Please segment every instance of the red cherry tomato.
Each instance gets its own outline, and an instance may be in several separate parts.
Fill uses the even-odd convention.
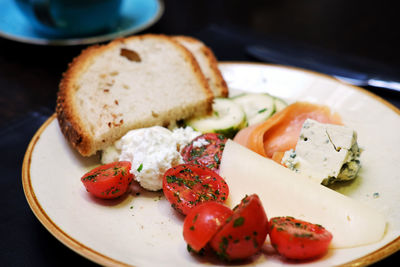
[[[191,164],[182,164],[171,168],[165,172],[163,179],[163,188],[164,194],[173,207],[178,211],[186,215],[195,206],[202,202],[213,201],[223,202],[227,199],[229,192],[228,186],[222,177],[221,177],[216,173],[208,168],[203,166]]]
[[[253,194],[244,198],[238,206],[234,209],[234,213],[228,220],[228,221],[215,236],[211,239],[210,244],[220,257],[226,260],[246,259],[258,252],[265,241],[268,231],[268,219],[261,202],[257,195]]]
[[[126,161],[121,161],[119,162],[115,162],[97,167],[85,174],[81,179],[87,191],[91,193],[98,198],[109,199],[117,198],[126,192],[130,184],[133,179],[133,174],[130,173],[131,163]]]
[[[294,217],[275,217],[270,220],[270,235],[271,243],[280,254],[287,258],[301,260],[310,259],[319,257],[325,254],[332,239],[332,235],[330,232],[320,225],[314,224],[293,218]]]
[[[232,215],[233,211],[225,205],[215,201],[211,201],[200,204],[192,209],[186,217],[184,221],[183,230],[183,235],[185,240],[189,246],[197,252],[201,250],[209,241],[215,234],[225,223],[226,219]]]
[[[202,165],[207,167],[215,171],[218,171],[223,151],[227,138],[223,136],[225,135],[213,133],[207,133],[197,137],[188,145],[182,150],[181,154],[183,159],[186,163],[190,163]],[[205,140],[207,144],[204,144],[200,146],[194,146],[193,143],[200,140]]]

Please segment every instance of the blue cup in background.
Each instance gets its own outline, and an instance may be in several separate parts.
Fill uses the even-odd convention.
[[[118,24],[120,16],[120,9],[122,0],[15,0],[19,8],[34,29],[44,34],[58,35],[64,37],[81,37],[109,32],[116,28]]]

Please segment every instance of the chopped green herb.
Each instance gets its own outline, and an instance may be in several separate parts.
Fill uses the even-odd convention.
[[[219,134],[217,135],[218,139],[219,139],[223,141],[225,138],[225,136],[221,134]]]
[[[219,250],[217,251],[217,255],[223,260],[229,260],[229,257],[226,252],[226,249],[228,246],[229,241],[228,240],[226,237],[222,237],[222,239],[220,243],[219,244]]]
[[[137,170],[139,173],[142,171],[143,167],[143,163],[141,163],[139,167],[138,166]]]
[[[188,243],[187,247],[187,251],[190,253],[195,253],[199,255],[199,256],[203,256],[205,252],[204,248],[203,248],[199,251],[194,250]]]
[[[214,164],[210,164],[206,166],[206,167],[211,169],[215,167],[215,165]]]
[[[204,153],[205,149],[205,147],[203,146],[195,149],[193,149],[190,151],[190,155],[191,159],[193,159],[200,156]]]
[[[118,189],[116,189],[110,193],[115,194],[119,192],[121,190]]]
[[[215,162],[218,164],[220,164],[220,160],[217,154],[215,154],[214,157]]]
[[[194,223],[195,223],[197,219],[199,214],[197,213],[194,217],[192,221]]]
[[[82,179],[85,181],[89,180],[90,181],[96,180],[95,179],[98,175],[98,173],[92,175],[90,175]]]
[[[184,169],[179,172],[182,173],[193,173],[193,171],[191,169],[187,168]]]
[[[167,183],[177,183],[179,186],[184,185],[189,188],[191,189],[194,185],[198,183],[200,181],[194,180],[196,181],[190,180],[179,178],[173,175],[166,177]]]
[[[313,234],[311,233],[301,233],[303,234],[294,233],[295,238],[296,237],[303,238],[309,238],[313,237]]]
[[[237,227],[242,226],[245,220],[245,218],[243,217],[238,217],[240,218],[235,219],[233,223],[233,227]]]

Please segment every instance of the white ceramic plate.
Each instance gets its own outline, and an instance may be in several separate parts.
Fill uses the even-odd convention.
[[[141,195],[131,194],[120,199],[111,201],[96,200],[87,193],[80,181],[80,176],[99,163],[98,157],[83,158],[69,146],[60,131],[57,121],[54,115],[38,130],[28,147],[23,164],[23,186],[28,201],[35,215],[52,234],[71,249],[92,260],[103,265],[168,266],[195,266],[211,264],[221,265],[221,262],[194,257],[188,253],[182,235],[182,226],[183,218],[172,209],[161,193],[153,193],[141,191]],[[368,265],[385,257],[400,249],[400,195],[397,190],[400,186],[400,173],[397,168],[400,157],[400,111],[388,103],[364,90],[341,83],[327,76],[297,69],[261,64],[231,63],[221,63],[220,67],[232,93],[236,93],[238,89],[251,92],[266,92],[282,98],[288,102],[303,101],[325,104],[341,114],[345,124],[357,130],[359,143],[365,150],[361,158],[363,167],[359,178],[349,186],[336,188],[340,192],[365,203],[387,215],[388,226],[387,231],[382,241],[371,245],[348,249],[331,250],[321,259],[306,264],[312,266],[330,266],[350,263],[359,266]],[[264,252],[256,256],[254,261],[242,264],[266,266],[280,266],[284,264],[293,264],[270,252]]]

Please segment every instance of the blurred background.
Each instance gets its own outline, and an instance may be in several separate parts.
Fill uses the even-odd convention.
[[[270,38],[275,38],[288,41],[301,42],[317,47],[323,48],[344,55],[359,56],[385,63],[395,68],[400,68],[400,54],[398,50],[400,44],[399,31],[398,13],[394,6],[392,1],[383,1],[307,0],[300,1],[286,0],[255,0],[241,1],[237,0],[227,1],[216,0],[212,1],[190,1],[166,0],[166,13],[156,27],[165,32],[190,34],[203,29],[209,25],[218,25],[224,27],[240,27],[244,30]]]
[[[254,44],[290,44],[333,55],[344,60],[356,57],[358,69],[400,79],[400,61],[399,14],[394,1],[301,0],[164,0],[165,9],[161,19],[149,28],[140,33],[157,33],[195,36],[212,48],[217,58],[222,61],[258,61],[246,52],[246,46]],[[3,224],[0,231],[3,240],[0,244],[1,263],[5,266],[68,266],[72,264],[95,265],[67,248],[53,237],[34,216],[25,200],[20,182],[20,169],[24,152],[33,134],[43,121],[54,112],[56,95],[62,74],[75,56],[89,45],[59,46],[46,46],[18,42],[0,37],[0,132],[2,140],[1,149],[9,152],[1,158],[3,162],[2,167],[10,181],[3,180],[2,187],[7,186],[7,190],[0,199],[1,207],[10,207],[0,214]],[[399,94],[367,88],[395,104],[400,103]],[[393,257],[378,264],[384,266],[397,259]]]
[[[374,72],[389,73],[393,76],[400,77],[400,46],[398,12],[391,1],[306,0],[302,1],[288,0],[249,0],[245,1],[233,0],[185,0],[164,0],[165,10],[160,20],[150,28],[146,29],[141,33],[183,34],[198,37],[211,47],[219,60],[230,60],[253,61],[257,60],[245,53],[245,46],[253,43],[286,42],[334,54],[343,59],[355,57],[361,62],[360,66]],[[53,108],[59,81],[69,62],[88,45],[66,46],[45,46],[20,43],[0,38],[0,79],[1,83],[0,106],[6,107],[0,115],[0,126],[19,115],[23,116],[27,111],[44,106]],[[11,103],[9,99],[16,99]],[[368,60],[364,65],[363,60]]]

